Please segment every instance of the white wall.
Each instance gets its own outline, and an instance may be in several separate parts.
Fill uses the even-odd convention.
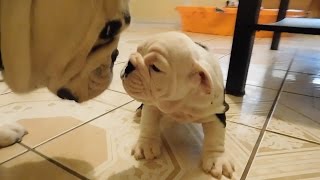
[[[178,13],[175,9],[175,7],[183,5],[187,5],[214,6],[220,6],[220,7],[224,6],[225,2],[225,0],[131,0],[130,3],[131,13],[133,22],[144,22],[167,23],[178,23],[180,18]]]

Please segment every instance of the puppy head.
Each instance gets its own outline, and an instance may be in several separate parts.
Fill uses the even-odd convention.
[[[128,64],[123,70],[121,74],[123,85],[128,94],[137,100],[146,103],[151,103],[165,101],[178,101],[184,98],[189,94],[195,91],[202,93],[210,94],[213,88],[211,77],[206,69],[199,64],[199,58],[201,58],[197,52],[199,46],[194,43],[191,39],[182,33],[172,32],[160,34],[149,39],[138,47],[138,52],[131,54]]]
[[[48,87],[51,91],[55,93],[60,97],[66,99],[74,100],[78,102],[82,102],[95,97],[102,93],[111,83],[113,76],[113,67],[119,52],[117,48],[121,32],[129,26],[130,22],[130,16],[128,4],[128,0],[114,0],[110,1],[103,1],[101,13],[97,12],[97,16],[104,17],[99,20],[97,17],[96,26],[89,30],[87,35],[88,41],[81,46],[80,47],[78,52],[63,68],[61,75],[51,76],[49,80]],[[94,19],[92,24],[95,24]],[[52,66],[55,67],[56,63]]]
[[[87,1],[69,0],[67,1],[37,1],[30,4],[30,0],[19,4],[19,9],[15,3],[4,2],[3,6],[8,7],[1,13],[1,52],[4,70],[3,74],[5,81],[14,92],[21,93],[29,92],[40,87],[45,87],[62,98],[82,102],[97,96],[107,88],[111,82],[113,65],[119,52],[117,48],[120,33],[130,24],[130,16],[128,4],[130,0],[109,0]],[[20,23],[10,23],[12,22],[22,22]]]
[[[73,100],[77,102],[82,102],[95,97],[103,92],[110,84],[112,80],[113,76],[113,66],[119,52],[115,45],[108,48],[99,50],[102,52],[94,52],[88,56],[88,58],[84,61],[89,61],[82,66],[84,67],[77,70],[80,70],[73,75],[72,74],[60,77],[60,80],[56,79],[52,79],[48,87],[53,92],[57,94],[60,98],[64,99]],[[73,65],[77,66],[80,64],[75,64]],[[66,81],[60,81],[64,79]],[[68,74],[68,71],[65,73]],[[69,72],[73,70],[71,69]],[[107,55],[107,57],[104,56]]]

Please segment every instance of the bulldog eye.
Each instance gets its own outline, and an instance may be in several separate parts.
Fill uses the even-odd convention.
[[[158,69],[155,65],[151,65],[151,68],[156,72],[161,72],[159,68]]]

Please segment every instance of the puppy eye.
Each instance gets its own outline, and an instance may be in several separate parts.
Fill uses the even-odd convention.
[[[161,72],[159,68],[158,69],[155,65],[151,65],[151,68],[156,72]]]

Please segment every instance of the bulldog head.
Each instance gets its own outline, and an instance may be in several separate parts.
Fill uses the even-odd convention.
[[[112,78],[112,71],[113,65],[119,53],[117,49],[120,34],[130,23],[130,15],[128,6],[129,0],[91,0],[78,2],[78,0],[58,0],[54,1],[46,0],[40,1],[29,1],[17,2],[6,1],[1,4],[1,17],[0,21],[1,25],[1,52],[3,67],[3,72],[4,80],[14,92],[21,93],[29,92],[40,87],[46,87],[61,98],[82,102],[92,98],[103,92],[110,85]]]
[[[137,52],[132,54],[127,65],[123,70],[121,74],[123,85],[128,94],[138,101],[148,104],[158,104],[162,102],[178,101],[194,93],[201,94],[211,94],[213,90],[213,83],[208,69],[199,62],[203,59],[202,54],[208,54],[205,49],[196,44],[188,37],[182,33],[174,32],[167,32],[154,36],[138,46]]]

